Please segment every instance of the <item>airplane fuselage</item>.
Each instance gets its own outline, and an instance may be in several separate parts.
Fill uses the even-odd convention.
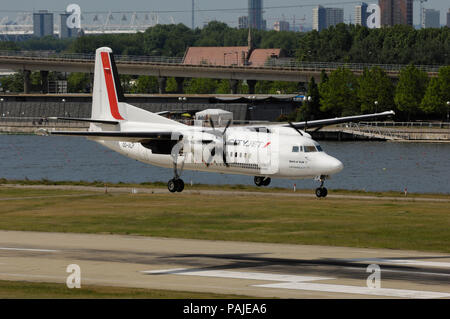
[[[301,179],[332,175],[342,170],[343,166],[340,161],[324,152],[318,143],[311,139],[310,135],[304,132],[302,136],[290,128],[277,127],[263,132],[237,127],[230,127],[225,137],[203,132],[192,127],[175,128],[184,136],[180,143],[175,137],[173,143],[169,143],[170,147],[161,147],[160,143],[145,143],[95,140],[108,148],[134,159],[149,164],[161,167],[173,168],[175,160],[178,167],[187,170],[256,176],[260,176],[289,179]],[[179,151],[175,149],[176,157],[174,157],[174,146],[179,142]],[[160,130],[165,128],[159,127]]]

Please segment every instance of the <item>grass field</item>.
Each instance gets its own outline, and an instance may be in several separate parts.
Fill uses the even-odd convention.
[[[190,292],[145,289],[99,286],[89,286],[83,285],[81,289],[68,289],[65,284],[47,283],[35,283],[19,281],[0,281],[0,299],[32,299],[36,298],[43,299],[52,299],[56,298],[71,299],[89,299],[93,298],[98,299],[218,299],[253,298],[246,296]]]
[[[310,197],[264,196],[246,195],[232,196],[228,195],[180,194],[107,194],[84,191],[0,188],[0,229],[54,232],[99,233],[221,240],[226,240],[359,247],[365,247],[450,252],[450,202],[434,202],[402,201],[379,198],[375,199],[358,199],[334,198],[318,199]]]

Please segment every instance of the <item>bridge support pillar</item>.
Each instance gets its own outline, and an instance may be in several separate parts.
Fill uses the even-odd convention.
[[[249,94],[255,94],[255,89],[257,81],[255,80],[247,80],[247,84],[249,89]]]
[[[229,93],[233,94],[237,94],[238,93],[238,89],[239,81],[237,80],[231,79],[229,80],[230,86],[230,90],[231,92]]]
[[[175,77],[175,78],[177,85],[177,92],[175,93],[182,94],[184,93],[184,82],[185,78],[181,77]]]
[[[24,92],[25,94],[29,94],[31,90],[31,81],[30,77],[31,75],[31,71],[27,70],[24,70]]]
[[[158,77],[159,90],[159,94],[165,94],[166,92],[166,88],[167,78],[165,77]]]
[[[41,79],[41,91],[43,94],[47,94],[49,90],[48,79],[49,71],[40,71]]]

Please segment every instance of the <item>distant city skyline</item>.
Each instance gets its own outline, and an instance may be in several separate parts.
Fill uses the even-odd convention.
[[[146,0],[128,0],[125,5],[122,0],[109,0],[106,5],[102,2],[83,0],[64,1],[58,0],[15,0],[2,4],[0,11],[0,18],[7,16],[14,19],[18,11],[31,11],[46,10],[62,13],[69,4],[76,3],[80,5],[83,11],[87,12],[100,11],[104,12],[113,11],[134,11],[159,12],[160,23],[182,23],[189,27],[191,26],[191,0],[154,0],[150,2]],[[326,7],[344,8],[344,20],[347,24],[351,16],[351,22],[355,23],[354,6],[362,1],[315,0],[307,0],[300,4],[298,0],[264,0],[264,18],[267,22],[267,29],[273,29],[274,22],[284,19],[292,24],[295,15],[297,25],[304,16],[306,25],[312,26],[313,7],[320,4]],[[202,27],[204,23],[215,20],[222,21],[233,27],[238,27],[238,17],[248,14],[248,2],[240,0],[230,0],[226,2],[215,0],[195,0],[195,23],[196,27]],[[445,25],[447,12],[449,7],[448,0],[435,0],[431,2],[424,2],[424,8],[440,10],[440,19],[441,25]],[[414,1],[414,25],[420,25],[419,1]],[[375,1],[363,1],[367,3],[379,3]]]

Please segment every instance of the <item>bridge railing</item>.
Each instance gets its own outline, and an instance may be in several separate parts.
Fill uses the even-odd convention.
[[[262,68],[282,69],[303,70],[318,72],[322,70],[333,70],[339,68],[347,68],[354,71],[362,71],[367,68],[379,67],[388,72],[398,72],[407,65],[389,64],[349,63],[331,62],[303,62],[290,58],[272,58],[262,61],[254,61],[253,65],[232,64],[228,66],[205,64],[194,66],[207,67],[247,68],[253,68],[257,67]],[[47,59],[77,60],[82,61],[94,61],[96,55],[92,54],[70,53],[60,53],[53,51],[8,51],[0,50],[0,57],[19,57]],[[122,55],[115,55],[116,62],[133,63],[142,63],[169,64],[191,66],[193,65],[184,63],[182,57],[150,56]],[[441,66],[437,65],[416,65],[415,67],[426,72],[437,72]]]

